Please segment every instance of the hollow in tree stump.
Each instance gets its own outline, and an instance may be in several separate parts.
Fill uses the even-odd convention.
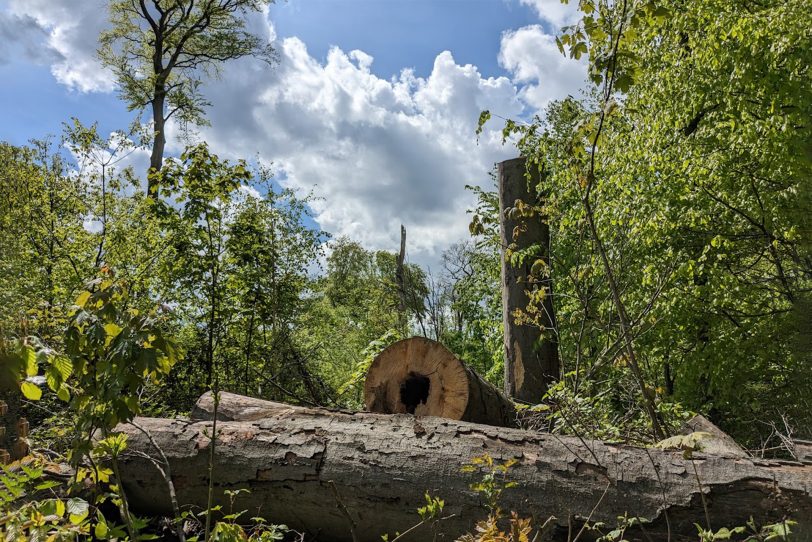
[[[421,337],[415,337],[394,343],[375,358],[368,371],[364,389],[364,402],[368,411],[385,414],[408,413],[423,416],[433,416],[499,426],[511,426],[515,424],[515,411],[512,403],[496,388],[480,377],[440,343]]]

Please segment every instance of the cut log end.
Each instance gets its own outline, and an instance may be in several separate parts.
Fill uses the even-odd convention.
[[[439,343],[422,337],[415,337],[394,343],[375,358],[367,374],[364,390],[364,402],[368,411],[385,414],[407,413],[422,416],[432,416],[497,425],[511,425],[513,418],[513,408],[511,402],[492,386],[479,377],[451,352]]]

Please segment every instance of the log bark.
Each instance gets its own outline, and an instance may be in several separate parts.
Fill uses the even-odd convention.
[[[752,516],[760,524],[791,518],[800,522],[793,529],[796,540],[812,540],[812,466],[797,463],[721,457],[696,453],[693,463],[678,452],[637,448],[430,417],[335,412],[280,405],[264,410],[265,418],[252,421],[218,421],[214,482],[216,504],[230,510],[224,490],[249,489],[251,494],[237,496],[233,510],[247,510],[245,517],[260,516],[310,534],[325,542],[350,542],[350,514],[359,542],[378,542],[382,533],[402,532],[420,521],[415,509],[425,504],[424,492],[445,499],[444,515],[452,516],[439,524],[446,540],[452,540],[486,515],[480,496],[469,487],[483,475],[459,470],[473,457],[488,454],[497,461],[517,460],[507,475],[519,485],[505,490],[500,501],[504,510],[514,510],[540,525],[554,515],[546,540],[566,540],[569,527],[574,534],[586,518],[613,526],[624,513],[650,520],[645,533],[628,530],[626,540],[667,540],[696,541],[696,524],[706,524],[694,467],[700,478],[713,529],[742,525]],[[207,467],[212,423],[139,417],[137,424],[146,429],[168,457],[180,506],[205,507],[207,495]],[[172,514],[164,480],[151,462],[134,454],[121,459],[122,482],[133,509],[140,513]],[[122,425],[130,451],[156,455],[147,437],[131,425]],[[431,532],[424,525],[402,540],[430,540]]]
[[[533,286],[530,281],[532,265],[537,258],[543,260],[549,269],[549,252],[550,236],[549,227],[539,216],[523,217],[520,213],[508,212],[519,200],[530,206],[540,206],[535,188],[539,181],[539,172],[537,168],[527,169],[524,157],[498,163],[499,177],[500,233],[502,248],[501,266],[504,345],[505,392],[511,397],[524,402],[539,403],[550,385],[560,377],[560,371],[557,338],[554,332],[556,325],[552,294],[552,279],[548,276],[539,278]],[[537,325],[517,324],[513,315],[517,310],[524,311],[530,302],[525,291],[540,287],[546,291],[540,316],[542,329]],[[515,246],[517,250],[525,249],[534,245],[540,247],[537,257],[518,266],[512,265],[505,253],[508,247]]]
[[[515,426],[515,410],[512,403],[495,387],[484,380],[447,349],[438,342],[422,337],[413,337],[393,344],[376,357],[368,371],[364,388],[364,400],[367,411],[384,414],[407,413],[422,416],[434,416],[500,426]]]
[[[698,414],[683,424],[679,434],[687,435],[691,433],[700,432],[708,434],[702,441],[702,449],[707,453],[711,453],[718,456],[737,457],[741,458],[750,456],[735,440],[702,415]]]
[[[27,421],[22,415],[22,405],[20,392],[16,385],[6,385],[0,381],[0,465],[25,457],[29,450],[28,439],[28,431],[29,425]]]

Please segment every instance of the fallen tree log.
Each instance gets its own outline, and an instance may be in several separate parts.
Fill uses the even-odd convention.
[[[743,525],[751,516],[760,524],[789,518],[797,520],[798,540],[812,540],[812,465],[695,454],[693,462],[678,452],[613,445],[576,438],[480,425],[431,417],[334,412],[279,404],[266,418],[252,421],[218,421],[214,465],[214,501],[229,510],[224,490],[249,489],[252,493],[237,495],[233,510],[247,510],[245,517],[260,516],[317,536],[320,541],[350,542],[350,525],[345,509],[354,523],[359,542],[378,542],[382,533],[403,532],[419,521],[416,508],[425,504],[424,493],[445,499],[444,519],[439,526],[449,540],[468,530],[486,514],[479,496],[469,485],[482,479],[482,473],[463,473],[460,468],[474,457],[488,454],[496,461],[517,460],[507,475],[519,485],[505,490],[500,501],[504,510],[514,510],[540,525],[553,515],[547,539],[567,540],[567,529],[575,529],[588,518],[613,526],[624,513],[652,521],[645,529],[650,540],[689,540],[697,540],[695,523],[705,525],[705,515],[696,476],[700,479],[713,529]],[[137,421],[168,458],[180,506],[206,507],[209,447],[213,423],[138,417]],[[132,454],[121,459],[122,483],[134,510],[143,513],[172,514],[167,486],[158,469],[142,455],[159,456],[149,438],[133,425],[121,425]],[[425,526],[403,540],[426,540],[431,535]],[[630,540],[646,539],[630,530],[625,537]],[[340,497],[340,510],[334,489]]]
[[[423,337],[414,337],[396,342],[388,347],[375,358],[368,371],[364,387],[364,401],[367,411],[385,414],[406,413],[422,416],[433,416],[499,426],[515,426],[515,410],[511,401],[495,387],[480,377],[440,343]]]
[[[220,392],[217,411],[219,421],[253,421],[296,413],[303,411],[301,407],[241,395],[228,392]],[[206,392],[200,397],[191,411],[190,418],[194,421],[210,421],[214,419],[214,396],[212,392]],[[324,408],[317,411],[332,412],[342,412],[339,410],[333,410]]]

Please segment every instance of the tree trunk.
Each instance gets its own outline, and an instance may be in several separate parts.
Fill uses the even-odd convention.
[[[396,280],[398,291],[398,323],[399,331],[406,334],[408,323],[408,319],[406,311],[406,288],[404,267],[405,263],[406,231],[405,226],[401,225],[400,249],[396,263]]]
[[[323,542],[351,540],[349,519],[337,505],[344,506],[355,524],[359,542],[377,542],[383,533],[403,532],[420,521],[415,509],[425,504],[425,492],[445,500],[444,516],[452,516],[439,524],[448,541],[473,528],[475,521],[486,516],[481,497],[469,485],[482,480],[482,473],[463,473],[460,468],[474,457],[488,454],[496,461],[516,460],[507,477],[518,485],[504,490],[500,503],[504,511],[515,510],[539,526],[553,515],[545,540],[566,540],[568,527],[575,533],[584,520],[605,522],[609,531],[624,513],[649,520],[645,536],[633,528],[626,532],[626,540],[667,540],[696,541],[696,524],[706,524],[694,467],[699,475],[713,529],[744,525],[751,516],[760,524],[792,518],[800,523],[792,528],[800,541],[812,537],[812,465],[695,455],[693,464],[679,452],[648,450],[507,428],[498,428],[439,418],[340,412],[279,405],[266,409],[263,420],[219,422],[214,468],[215,503],[230,511],[226,490],[249,489],[252,493],[237,495],[232,511],[246,510],[245,518],[259,516],[317,536]],[[140,418],[136,422],[149,432],[168,458],[180,506],[206,507],[208,485],[207,469],[212,423]],[[167,487],[157,468],[142,456],[130,453],[121,459],[121,481],[134,511],[144,514],[172,514]],[[159,456],[145,435],[130,424],[117,428],[128,435],[128,451]],[[430,530],[423,525],[402,541],[430,540]],[[585,533],[580,540],[594,538]]]
[[[505,212],[515,206],[518,199],[528,205],[538,205],[535,189],[539,180],[537,167],[528,172],[524,158],[517,158],[499,163],[500,232],[502,248],[502,303],[503,307],[505,390],[508,395],[518,400],[538,404],[552,382],[556,381],[560,375],[559,361],[552,296],[552,286],[550,277],[542,278],[537,286],[545,290],[545,296],[540,317],[544,331],[535,325],[525,324],[520,325],[515,322],[514,311],[523,311],[527,308],[529,300],[526,293],[532,286],[529,282],[531,268],[536,258],[545,261],[549,270],[549,248],[550,238],[549,227],[539,216],[523,217],[517,212]],[[512,245],[519,250],[535,245],[540,246],[540,252],[529,261],[518,266],[512,266],[505,250]],[[531,173],[528,181],[526,173]]]
[[[156,89],[152,105],[154,135],[152,149],[150,159],[150,168],[148,174],[148,195],[152,194],[157,188],[156,183],[151,174],[159,172],[162,168],[163,158],[166,143],[164,110],[165,104],[165,90],[160,89]]]
[[[394,343],[377,356],[368,370],[364,388],[364,401],[367,410],[381,414],[408,413],[423,416],[434,416],[500,426],[515,426],[515,410],[511,402],[493,386],[485,381],[438,342],[422,337],[415,337]]]

